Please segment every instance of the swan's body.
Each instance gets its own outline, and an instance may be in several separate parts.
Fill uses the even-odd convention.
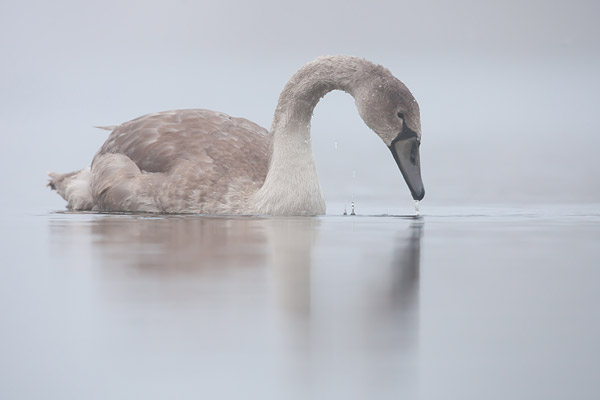
[[[418,143],[420,139],[420,123],[418,105],[406,87],[384,68],[354,57],[334,56],[320,58],[302,67],[289,81],[280,96],[270,132],[247,120],[208,110],[180,110],[149,114],[117,126],[95,156],[90,167],[73,173],[63,174],[50,173],[51,179],[49,185],[67,200],[69,209],[84,210],[172,213],[303,215],[325,214],[325,203],[319,184],[310,139],[310,121],[314,107],[325,94],[334,89],[344,90],[354,96],[361,116],[391,149],[416,199],[423,196],[418,157]],[[410,152],[412,163],[407,172],[401,163]]]
[[[86,196],[66,196],[72,209],[95,209],[109,211],[137,211],[167,213],[185,212],[190,213],[225,214],[246,213],[240,206],[247,204],[249,195],[259,189],[267,174],[270,136],[266,130],[251,122],[241,118],[233,118],[221,113],[205,110],[179,110],[146,115],[116,127],[94,158],[89,173],[83,169],[83,177],[73,176],[70,182],[77,182],[77,178],[87,180],[90,189]],[[60,190],[58,181],[55,186]]]

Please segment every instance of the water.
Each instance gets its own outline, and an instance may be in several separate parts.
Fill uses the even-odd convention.
[[[413,216],[328,216],[316,218],[271,218],[81,214],[41,212],[2,214],[0,227],[3,261],[0,270],[0,397],[8,399],[51,398],[63,399],[196,398],[325,399],[466,399],[599,398],[597,378],[600,367],[600,246],[600,207],[594,206],[526,208],[424,208],[420,219]]]

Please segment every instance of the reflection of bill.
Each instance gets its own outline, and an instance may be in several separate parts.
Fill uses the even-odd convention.
[[[267,234],[270,245],[276,306],[278,310],[278,329],[284,362],[300,387],[309,387],[332,396],[354,398],[360,393],[368,398],[376,391],[413,395],[416,391],[414,371],[418,330],[418,307],[420,252],[423,222],[393,225],[392,232],[378,233],[378,226],[364,226],[362,219],[358,224],[346,223],[336,225],[335,219],[307,222],[295,220],[280,220],[268,226]],[[350,385],[341,384],[331,377],[344,377],[353,381]],[[394,237],[392,246],[380,244],[384,237]]]

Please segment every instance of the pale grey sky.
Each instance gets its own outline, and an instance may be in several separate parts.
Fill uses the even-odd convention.
[[[209,108],[248,118],[268,128],[279,92],[292,73],[304,63],[324,54],[351,54],[385,65],[411,89],[421,106],[423,131],[422,166],[427,195],[424,204],[441,204],[600,201],[600,162],[596,154],[600,144],[596,117],[600,87],[599,4],[593,1],[454,1],[324,1],[297,2],[267,1],[110,1],[94,2],[60,1],[3,2],[0,6],[0,165],[3,194],[0,205],[63,208],[63,201],[45,188],[44,170],[69,171],[86,166],[107,135],[91,126],[117,124],[147,113],[176,108]],[[323,188],[330,204],[350,200],[387,207],[412,205],[409,193],[386,147],[362,123],[348,94],[332,93],[316,108],[313,124],[314,147]]]

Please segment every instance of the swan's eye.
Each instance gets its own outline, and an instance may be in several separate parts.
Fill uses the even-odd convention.
[[[400,112],[399,111],[397,115],[400,119],[404,119],[404,114]]]

